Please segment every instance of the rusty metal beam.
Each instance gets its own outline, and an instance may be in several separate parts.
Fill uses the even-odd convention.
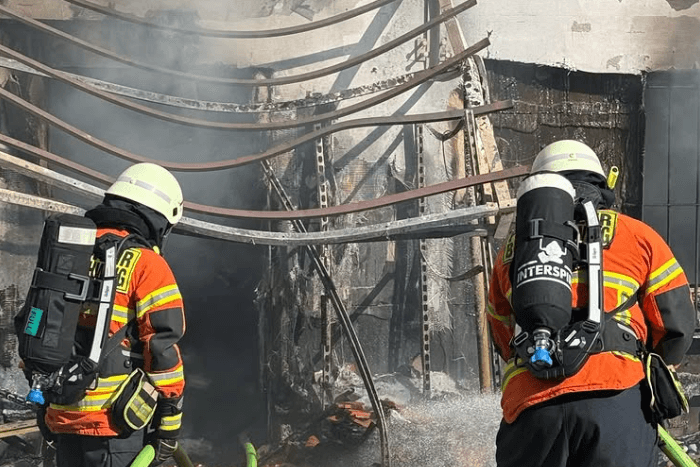
[[[310,244],[318,245],[393,240],[403,240],[413,238],[435,238],[462,234],[471,235],[486,235],[486,229],[469,223],[469,221],[492,215],[499,211],[495,203],[466,209],[462,209],[416,218],[404,219],[378,224],[326,232],[312,232],[302,235],[287,233],[240,229],[184,217],[174,230],[180,234],[216,238],[240,243],[296,246]],[[104,190],[0,151],[0,166],[4,167],[60,189],[86,197],[91,203],[101,200]],[[85,209],[60,202],[8,190],[4,190],[0,196],[0,201],[48,211],[82,214]],[[295,216],[299,211],[284,215],[287,219],[302,218]],[[259,214],[267,211],[252,211]]]
[[[185,210],[225,217],[261,219],[290,219],[315,218],[345,214],[383,207],[459,189],[500,180],[519,177],[528,173],[530,166],[518,166],[506,170],[459,179],[452,180],[417,189],[385,196],[379,198],[318,209],[296,210],[292,215],[287,211],[258,211],[216,207],[189,202],[184,203]],[[81,170],[81,165],[67,160],[61,157],[6,136],[0,133],[0,142],[6,142],[27,151],[36,156],[45,158],[90,177],[90,173]],[[113,178],[100,174],[100,181],[110,180],[106,183],[111,183]],[[5,154],[4,158],[13,157]]]
[[[77,128],[4,89],[0,86],[0,99],[9,102],[56,127],[87,144],[119,158],[133,162],[153,162],[173,171],[185,171],[199,172],[220,170],[227,169],[261,161],[290,151],[296,147],[332,133],[360,127],[392,125],[401,125],[421,122],[431,122],[461,119],[465,116],[458,110],[425,114],[369,118],[350,120],[334,124],[306,134],[259,153],[241,156],[234,159],[204,163],[181,163],[152,159],[125,150],[103,141]],[[500,101],[485,106],[472,109],[475,114],[484,114],[508,108],[513,105],[511,101]],[[5,137],[4,143],[25,151],[29,150],[25,144],[17,145],[16,140]],[[41,158],[40,154],[34,154]]]
[[[101,56],[134,67],[197,82],[208,82],[220,84],[254,86],[262,85],[277,86],[308,81],[347,69],[365,62],[389,51],[460,13],[476,4],[476,0],[469,0],[457,6],[445,11],[435,18],[392,40],[370,51],[334,65],[301,74],[282,77],[257,79],[253,78],[227,78],[194,74],[171,69],[127,58],[107,49],[97,46],[10,9],[0,4],[0,13],[4,14],[33,28],[61,39]]]
[[[283,28],[253,31],[235,30],[217,30],[202,28],[192,29],[176,27],[158,24],[143,18],[107,7],[85,0],[64,0],[69,3],[110,17],[152,28],[183,34],[220,38],[235,38],[244,39],[267,38],[291,35],[306,32],[328,26],[353,18],[396,1],[397,0],[376,0],[370,3],[325,19],[301,25]]]
[[[122,98],[95,88],[85,83],[76,80],[61,71],[52,68],[20,53],[0,43],[0,53],[56,79],[77,89],[116,105],[168,122],[190,126],[224,130],[257,131],[293,128],[336,119],[358,112],[384,102],[437,76],[447,72],[457,66],[465,59],[490,45],[486,37],[473,46],[461,53],[432,68],[416,74],[414,79],[409,82],[387,91],[379,95],[341,109],[316,115],[305,119],[263,123],[259,122],[249,123],[217,122],[182,116],[154,109]]]
[[[245,103],[221,102],[192,99],[169,95],[126,86],[71,73],[65,73],[70,77],[83,82],[103,91],[138,100],[174,107],[207,112],[236,113],[246,114],[251,113],[259,113],[280,112],[329,104],[339,102],[343,100],[352,99],[390,89],[410,81],[416,73],[410,73],[360,86],[353,88],[349,88],[328,94],[316,95],[306,98],[284,101]],[[0,57],[0,67],[44,77],[51,77],[14,60]]]

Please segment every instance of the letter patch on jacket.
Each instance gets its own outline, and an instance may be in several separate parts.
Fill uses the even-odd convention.
[[[116,266],[117,284],[117,291],[123,293],[127,293],[133,272],[136,264],[141,255],[141,251],[137,249],[127,249],[122,255]]]
[[[602,244],[604,248],[609,247],[614,237],[616,228],[617,220],[617,212],[610,210],[600,210],[598,213],[599,219],[602,235]]]

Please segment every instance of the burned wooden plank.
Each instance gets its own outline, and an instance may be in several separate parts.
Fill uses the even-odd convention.
[[[39,431],[36,420],[26,420],[10,423],[0,424],[0,439],[14,436],[18,436]]]

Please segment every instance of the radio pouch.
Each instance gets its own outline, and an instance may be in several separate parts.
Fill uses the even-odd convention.
[[[660,355],[651,352],[646,354],[644,359],[645,371],[645,381],[648,392],[649,405],[653,416],[658,422],[668,419],[674,418],[689,411],[689,403],[675,371],[666,364]]]
[[[157,405],[158,393],[147,374],[142,369],[137,368],[120,385],[115,393],[111,409],[112,421],[119,428],[122,433],[131,433],[142,429],[146,427],[153,417]]]

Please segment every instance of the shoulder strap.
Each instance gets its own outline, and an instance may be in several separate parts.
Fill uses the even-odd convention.
[[[101,283],[99,295],[99,304],[95,332],[91,346],[89,355],[89,359],[96,364],[103,361],[103,355],[105,351],[105,347],[108,341],[109,325],[111,321],[116,291],[116,263],[125,247],[129,241],[139,242],[140,236],[135,234],[131,234],[121,238],[105,240],[110,243],[105,247],[105,264],[103,270],[104,275],[101,279]],[[118,343],[122,339],[113,339],[116,335],[109,339]],[[121,328],[126,333],[126,325]]]
[[[102,348],[102,351],[99,360],[98,365],[102,363],[119,345],[124,338],[125,338],[129,328],[136,320],[132,320],[128,322],[115,333],[112,336],[108,338]]]

